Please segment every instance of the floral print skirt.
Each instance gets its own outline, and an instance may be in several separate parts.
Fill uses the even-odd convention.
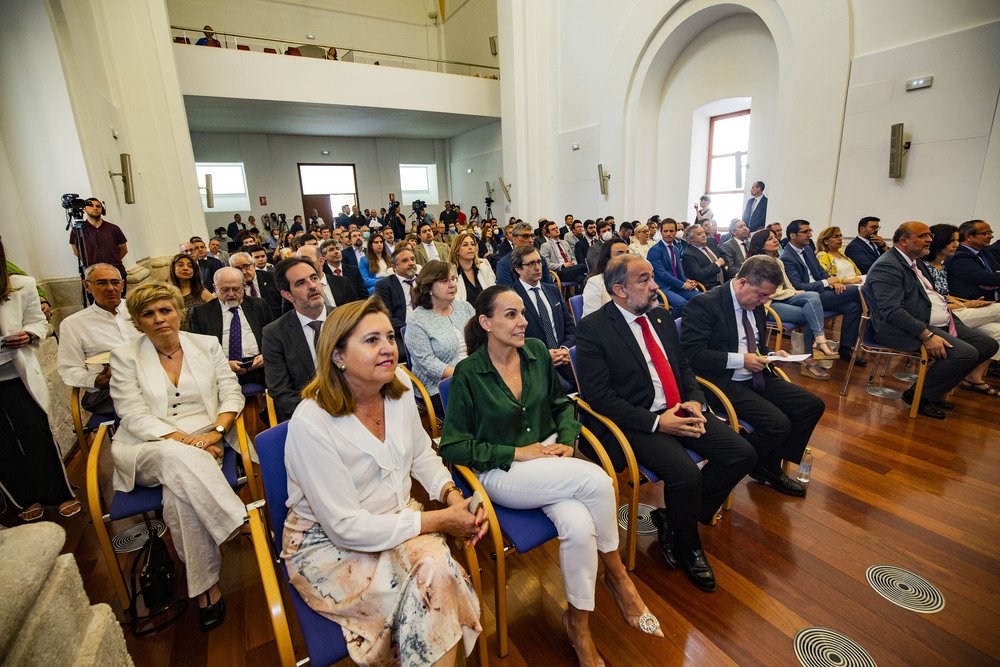
[[[319,524],[301,517],[289,509],[284,526],[282,553],[292,584],[310,608],[342,626],[351,659],[359,665],[372,666],[390,665],[427,666],[437,661],[462,638],[466,656],[470,655],[481,629],[479,600],[464,570],[452,557],[444,538],[439,534],[422,534],[380,554],[339,548],[331,542]]]

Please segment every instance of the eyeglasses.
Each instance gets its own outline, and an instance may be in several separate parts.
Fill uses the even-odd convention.
[[[221,294],[225,294],[232,293],[237,294],[245,292],[245,288],[241,286],[238,287],[217,287],[216,291]]]
[[[436,282],[442,284],[453,284],[457,283],[458,278],[454,276],[451,277],[437,280]]]
[[[533,237],[533,233],[529,232],[525,232],[516,235],[517,238],[527,239],[531,239]]]
[[[526,267],[531,268],[539,267],[543,264],[541,260],[533,260],[535,261],[526,262],[522,263],[522,267]]]
[[[233,268],[236,268],[242,271],[249,268],[253,266],[252,264],[243,264],[239,265],[233,265]]]
[[[114,280],[98,280],[91,283],[95,286],[99,288],[104,288],[110,286],[117,288],[121,287],[124,281],[116,279]]]

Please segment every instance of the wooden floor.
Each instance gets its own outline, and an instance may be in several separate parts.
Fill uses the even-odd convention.
[[[591,627],[607,665],[797,665],[792,639],[801,628],[817,626],[835,630],[858,642],[879,665],[983,665],[1000,663],[1000,400],[960,390],[953,395],[958,408],[944,421],[908,418],[901,400],[878,399],[864,392],[867,375],[857,370],[847,397],[838,396],[846,364],[837,363],[830,383],[791,377],[823,397],[828,407],[811,443],[815,454],[813,478],[805,499],[789,498],[748,480],[736,488],[734,507],[715,528],[702,528],[703,541],[718,580],[718,592],[700,593],[681,573],[669,570],[652,538],[641,538],[634,578],[649,607],[659,617],[666,639],[643,636],[624,625],[608,593],[599,586]],[[137,665],[274,665],[277,658],[252,550],[245,539],[224,545],[223,586],[229,612],[223,627],[207,634],[198,632],[193,604],[179,621],[153,637],[135,638],[126,633],[129,649]],[[565,603],[558,567],[557,543],[509,559],[510,652],[504,660],[497,658],[489,555],[482,551],[486,638],[490,665],[521,666],[573,665],[575,657],[559,622]],[[947,605],[937,614],[920,614],[897,607],[874,592],[865,581],[866,568],[879,564],[899,566],[926,578],[943,594]],[[68,529],[66,550],[75,554],[92,602],[113,602],[113,592],[85,513],[61,523]],[[659,486],[643,486],[644,501],[661,505]],[[78,456],[71,465],[71,479],[82,485],[83,473]],[[891,376],[892,366],[885,385],[902,388]]]

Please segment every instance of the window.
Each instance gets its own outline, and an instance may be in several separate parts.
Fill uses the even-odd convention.
[[[401,191],[401,200],[404,205],[410,205],[416,199],[422,200],[429,205],[435,205],[439,204],[436,164],[399,164]]]
[[[338,213],[343,205],[353,206],[358,204],[357,186],[355,168],[354,164],[299,164],[301,190],[303,195],[329,195],[331,211]]]
[[[747,184],[746,180],[750,121],[750,109],[712,117],[710,121],[708,152],[708,166],[705,191],[711,198],[711,205],[716,223],[720,230],[725,230],[729,220],[740,217]]]
[[[199,185],[202,189],[201,194],[203,211],[208,212],[245,211],[250,209],[250,205],[243,163],[196,163],[196,173]],[[214,208],[209,209],[207,203],[207,194],[204,189],[206,174],[212,174],[212,188],[214,195]]]

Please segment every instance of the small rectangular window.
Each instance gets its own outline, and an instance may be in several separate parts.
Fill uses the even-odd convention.
[[[203,211],[207,212],[246,211],[250,209],[250,205],[243,163],[209,163],[196,163],[196,173],[201,193]],[[205,190],[205,174],[212,174],[212,188],[214,196],[214,208],[209,209],[207,205],[207,194]]]
[[[413,201],[418,199],[423,201],[428,205],[437,205],[439,201],[436,164],[399,164],[401,191],[401,200],[404,205],[410,205]]]

